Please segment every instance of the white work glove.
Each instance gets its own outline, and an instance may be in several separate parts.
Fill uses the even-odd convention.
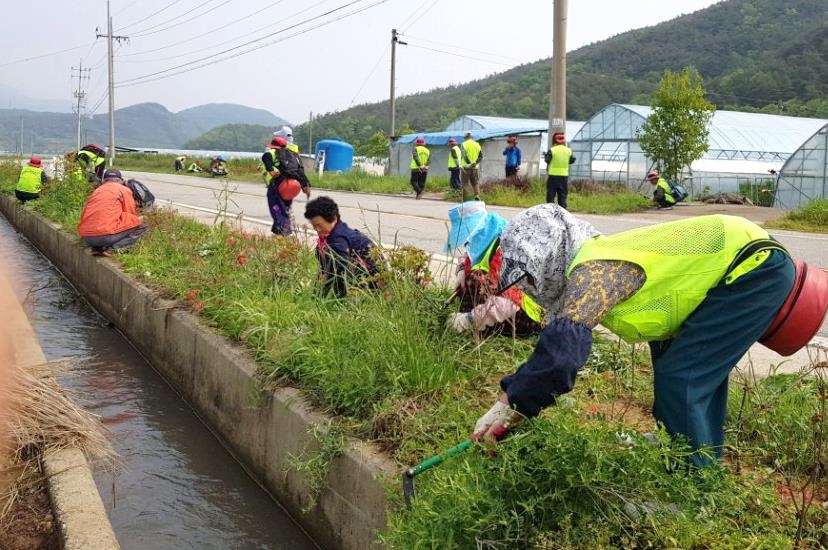
[[[455,282],[454,286],[458,289],[462,289],[464,285],[465,281],[465,269],[461,269],[456,272]]]
[[[465,313],[455,313],[449,316],[447,320],[447,326],[460,333],[471,329],[473,325],[471,312],[467,312]]]
[[[508,404],[499,400],[477,421],[471,438],[474,440],[482,440],[493,443],[499,440],[507,434],[511,428],[521,421],[523,417]]]

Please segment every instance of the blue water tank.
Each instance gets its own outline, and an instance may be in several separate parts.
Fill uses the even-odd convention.
[[[353,146],[343,141],[336,139],[327,139],[317,142],[315,151],[316,158],[319,159],[320,151],[325,151],[325,160],[324,171],[343,172],[350,171],[353,164],[354,150]]]

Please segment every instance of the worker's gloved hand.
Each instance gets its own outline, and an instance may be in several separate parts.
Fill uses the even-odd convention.
[[[303,191],[307,198],[310,198],[311,196],[311,188],[308,186],[304,188]]]
[[[455,285],[455,289],[460,290],[464,287],[466,277],[464,269],[461,269],[456,272],[454,287]]]
[[[449,316],[446,325],[458,333],[461,333],[471,329],[473,325],[472,320],[472,314],[471,312],[464,313],[455,313]]]
[[[515,410],[507,403],[499,399],[476,423],[471,439],[488,443],[493,444],[500,440],[508,434],[510,430],[522,420],[523,416]]]

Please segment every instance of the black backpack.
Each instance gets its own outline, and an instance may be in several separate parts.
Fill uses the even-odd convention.
[[[91,152],[99,157],[106,157],[106,152],[102,148],[94,144],[88,144],[80,149]]]
[[[125,184],[131,191],[137,207],[144,209],[151,208],[154,204],[155,198],[153,194],[144,184],[137,180],[133,179],[128,179]]]

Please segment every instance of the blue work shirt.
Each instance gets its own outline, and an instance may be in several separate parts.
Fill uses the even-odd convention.
[[[521,162],[521,152],[520,148],[516,146],[517,147],[511,148],[507,147],[503,152],[503,155],[506,156],[506,160],[505,165],[511,168],[520,166]]]

